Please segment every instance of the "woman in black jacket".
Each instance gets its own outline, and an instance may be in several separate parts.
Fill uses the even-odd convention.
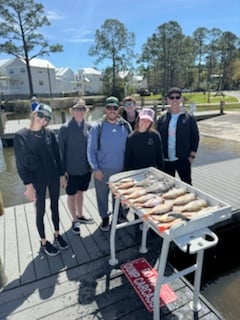
[[[44,104],[39,104],[32,114],[29,128],[24,128],[20,130],[15,134],[14,143],[14,148],[18,173],[26,188],[25,193],[26,198],[30,201],[34,201],[36,205],[36,221],[37,227],[41,240],[41,249],[50,256],[54,256],[60,253],[60,249],[67,249],[68,245],[59,232],[59,212],[58,203],[60,190],[60,177],[64,175],[64,171],[62,167],[58,144],[54,132],[46,128],[52,116],[52,108]],[[54,246],[46,239],[44,223],[45,203],[46,191],[48,187],[51,205],[52,217],[55,232],[54,235],[55,242],[59,248]]]

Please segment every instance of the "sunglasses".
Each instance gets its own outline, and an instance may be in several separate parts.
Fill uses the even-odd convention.
[[[43,118],[48,122],[52,121],[51,120],[51,117],[46,115],[41,112],[37,112],[37,117],[41,118],[39,119],[43,119]]]
[[[124,107],[135,106],[135,103],[132,101],[128,101],[124,103]]]
[[[108,110],[113,110],[117,111],[119,108],[119,107],[115,105],[113,106],[107,105],[106,108]]]
[[[73,111],[80,112],[85,112],[86,111],[86,107],[82,106],[83,107],[77,107],[73,108]]]
[[[181,97],[182,96],[172,96],[168,97],[170,100],[174,100],[175,99],[179,100]]]

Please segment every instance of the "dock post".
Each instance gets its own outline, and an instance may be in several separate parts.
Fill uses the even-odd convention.
[[[226,101],[222,100],[220,102],[220,114],[223,115],[224,114],[224,110],[225,102]]]
[[[65,123],[66,121],[66,116],[65,111],[61,111],[61,123]]]
[[[0,135],[1,137],[4,132],[6,117],[5,119],[5,114],[3,110],[0,110]]]

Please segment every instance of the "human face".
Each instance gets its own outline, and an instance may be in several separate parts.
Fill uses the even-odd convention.
[[[179,113],[181,108],[181,95],[178,93],[172,93],[168,98],[167,96],[167,101],[170,106],[170,111],[173,113]]]
[[[72,109],[73,118],[76,120],[74,121],[81,122],[83,120],[86,114],[87,108],[84,106],[78,106]]]
[[[39,119],[40,123],[43,127],[47,126],[51,120],[51,117],[41,112],[37,112],[37,118]]]
[[[140,119],[142,118],[139,118],[138,129],[139,132],[145,132],[149,129],[152,124],[152,121],[148,119],[144,118]]]
[[[107,121],[111,122],[115,122],[119,114],[119,106],[115,105],[107,105],[105,108],[105,113]]]

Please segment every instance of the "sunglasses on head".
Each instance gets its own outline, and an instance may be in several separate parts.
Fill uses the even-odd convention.
[[[115,110],[115,111],[119,109],[119,107],[115,105],[111,106],[113,105],[109,106],[111,105],[107,105],[106,108],[108,110]]]
[[[177,99],[178,100],[182,97],[178,95],[179,96],[169,96],[168,98],[171,100]]]
[[[51,121],[51,117],[46,115],[45,114],[41,112],[37,112],[37,116],[42,119],[44,118],[47,122],[50,122]]]
[[[82,106],[81,107],[77,107],[73,108],[73,111],[80,112],[85,112],[86,111],[86,107]]]

